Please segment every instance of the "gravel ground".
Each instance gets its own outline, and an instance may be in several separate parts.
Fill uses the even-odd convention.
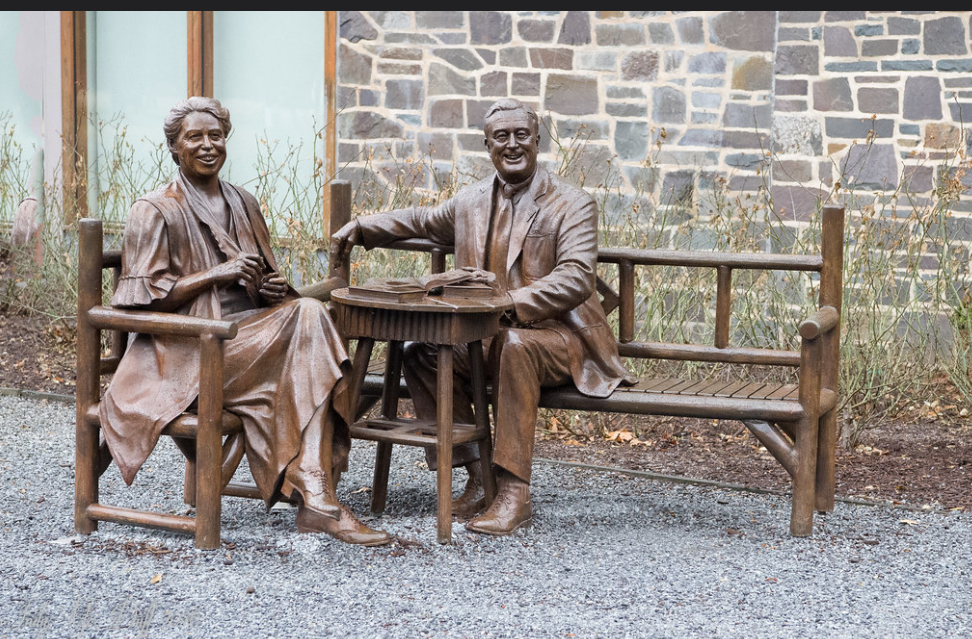
[[[788,537],[789,499],[781,496],[652,481],[616,473],[539,463],[534,478],[535,527],[505,539],[473,535],[456,522],[452,546],[435,543],[434,482],[416,449],[395,449],[387,514],[369,523],[396,533],[401,541],[383,548],[363,549],[295,532],[293,508],[265,512],[257,501],[224,499],[222,550],[196,552],[189,537],[109,524],[87,538],[73,534],[73,405],[0,395],[0,475],[6,488],[0,496],[0,637],[440,637],[931,637],[972,635],[972,594],[969,587],[972,516],[957,513],[923,512],[845,504],[818,519],[812,539]],[[113,467],[102,480],[103,501],[119,505],[152,504],[161,511],[183,513],[179,454],[168,440],[160,446],[129,490]],[[359,514],[367,513],[373,447],[357,441],[339,495]]]

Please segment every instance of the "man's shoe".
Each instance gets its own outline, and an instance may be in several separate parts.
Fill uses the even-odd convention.
[[[471,517],[481,512],[485,509],[485,492],[483,486],[481,477],[470,475],[466,483],[465,488],[460,497],[452,501],[452,513],[457,516],[462,517]]]
[[[532,508],[529,488],[529,484],[519,479],[506,481],[500,489],[495,500],[484,514],[469,521],[466,525],[466,529],[475,532],[499,536],[508,535],[519,529],[529,527],[532,523]]]

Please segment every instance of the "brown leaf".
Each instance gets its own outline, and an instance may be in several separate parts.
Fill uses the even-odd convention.
[[[154,576],[150,579],[150,584],[156,584],[162,581],[163,573],[159,573]]]

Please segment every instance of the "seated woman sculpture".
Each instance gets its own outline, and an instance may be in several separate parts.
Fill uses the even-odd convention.
[[[247,191],[218,179],[226,157],[226,138],[231,129],[229,113],[216,99],[193,97],[174,106],[163,124],[168,147],[179,169],[175,180],[134,202],[124,231],[122,272],[112,302],[114,306],[234,320],[239,324],[238,335],[224,344],[224,407],[242,420],[250,471],[268,507],[287,494],[299,504],[296,520],[300,532],[323,532],[347,543],[378,545],[391,541],[389,534],[366,527],[344,506],[339,506],[321,460],[325,420],[330,420],[334,431],[332,465],[336,474],[346,468],[349,446],[346,389],[350,363],[325,306],[317,300],[301,298],[279,274],[271,250],[268,230],[255,198]],[[164,426],[193,405],[198,395],[199,343],[189,338],[138,335],[124,356],[101,405],[101,421],[107,445],[128,484],[154,448]]]

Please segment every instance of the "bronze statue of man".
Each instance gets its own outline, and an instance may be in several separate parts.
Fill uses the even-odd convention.
[[[502,99],[487,109],[484,125],[485,144],[497,173],[492,177],[460,190],[456,196],[438,206],[407,208],[355,219],[332,237],[332,255],[345,260],[356,243],[370,249],[404,238],[424,238],[455,247],[455,267],[472,267],[492,271],[514,305],[488,346],[488,370],[493,383],[495,430],[494,462],[497,469],[498,495],[487,511],[466,523],[467,530],[503,536],[532,523],[532,509],[529,489],[536,418],[541,387],[574,383],[580,392],[597,397],[609,396],[619,384],[635,382],[620,360],[614,337],[595,293],[598,213],[591,195],[538,166],[539,122],[533,109],[513,99]],[[435,419],[435,347],[414,343],[405,351],[405,377],[419,417]],[[456,447],[454,464],[466,466],[469,476],[464,494],[452,504],[456,515],[474,515],[485,507],[476,448]],[[458,382],[453,403],[457,420],[473,422],[469,399]],[[456,376],[467,377],[470,371],[465,351],[456,349]]]
[[[296,522],[301,532],[323,532],[348,543],[375,545],[391,542],[389,534],[367,528],[336,500],[322,460],[326,419],[332,421],[335,433],[331,465],[337,474],[345,467],[350,440],[347,428],[346,378],[351,365],[325,306],[318,300],[303,298],[279,275],[271,248],[269,233],[256,199],[243,189],[218,179],[226,157],[226,139],[231,129],[229,113],[216,99],[195,97],[173,106],[164,124],[168,147],[179,171],[173,181],[138,199],[131,209],[124,232],[121,276],[111,302],[115,306],[238,321],[238,335],[224,344],[223,408],[238,415],[243,423],[246,453],[254,480],[268,506],[287,494],[298,502]],[[189,338],[138,335],[126,352],[100,406],[103,434],[125,481],[130,484],[155,445],[164,426],[193,405],[198,394],[199,349]]]

